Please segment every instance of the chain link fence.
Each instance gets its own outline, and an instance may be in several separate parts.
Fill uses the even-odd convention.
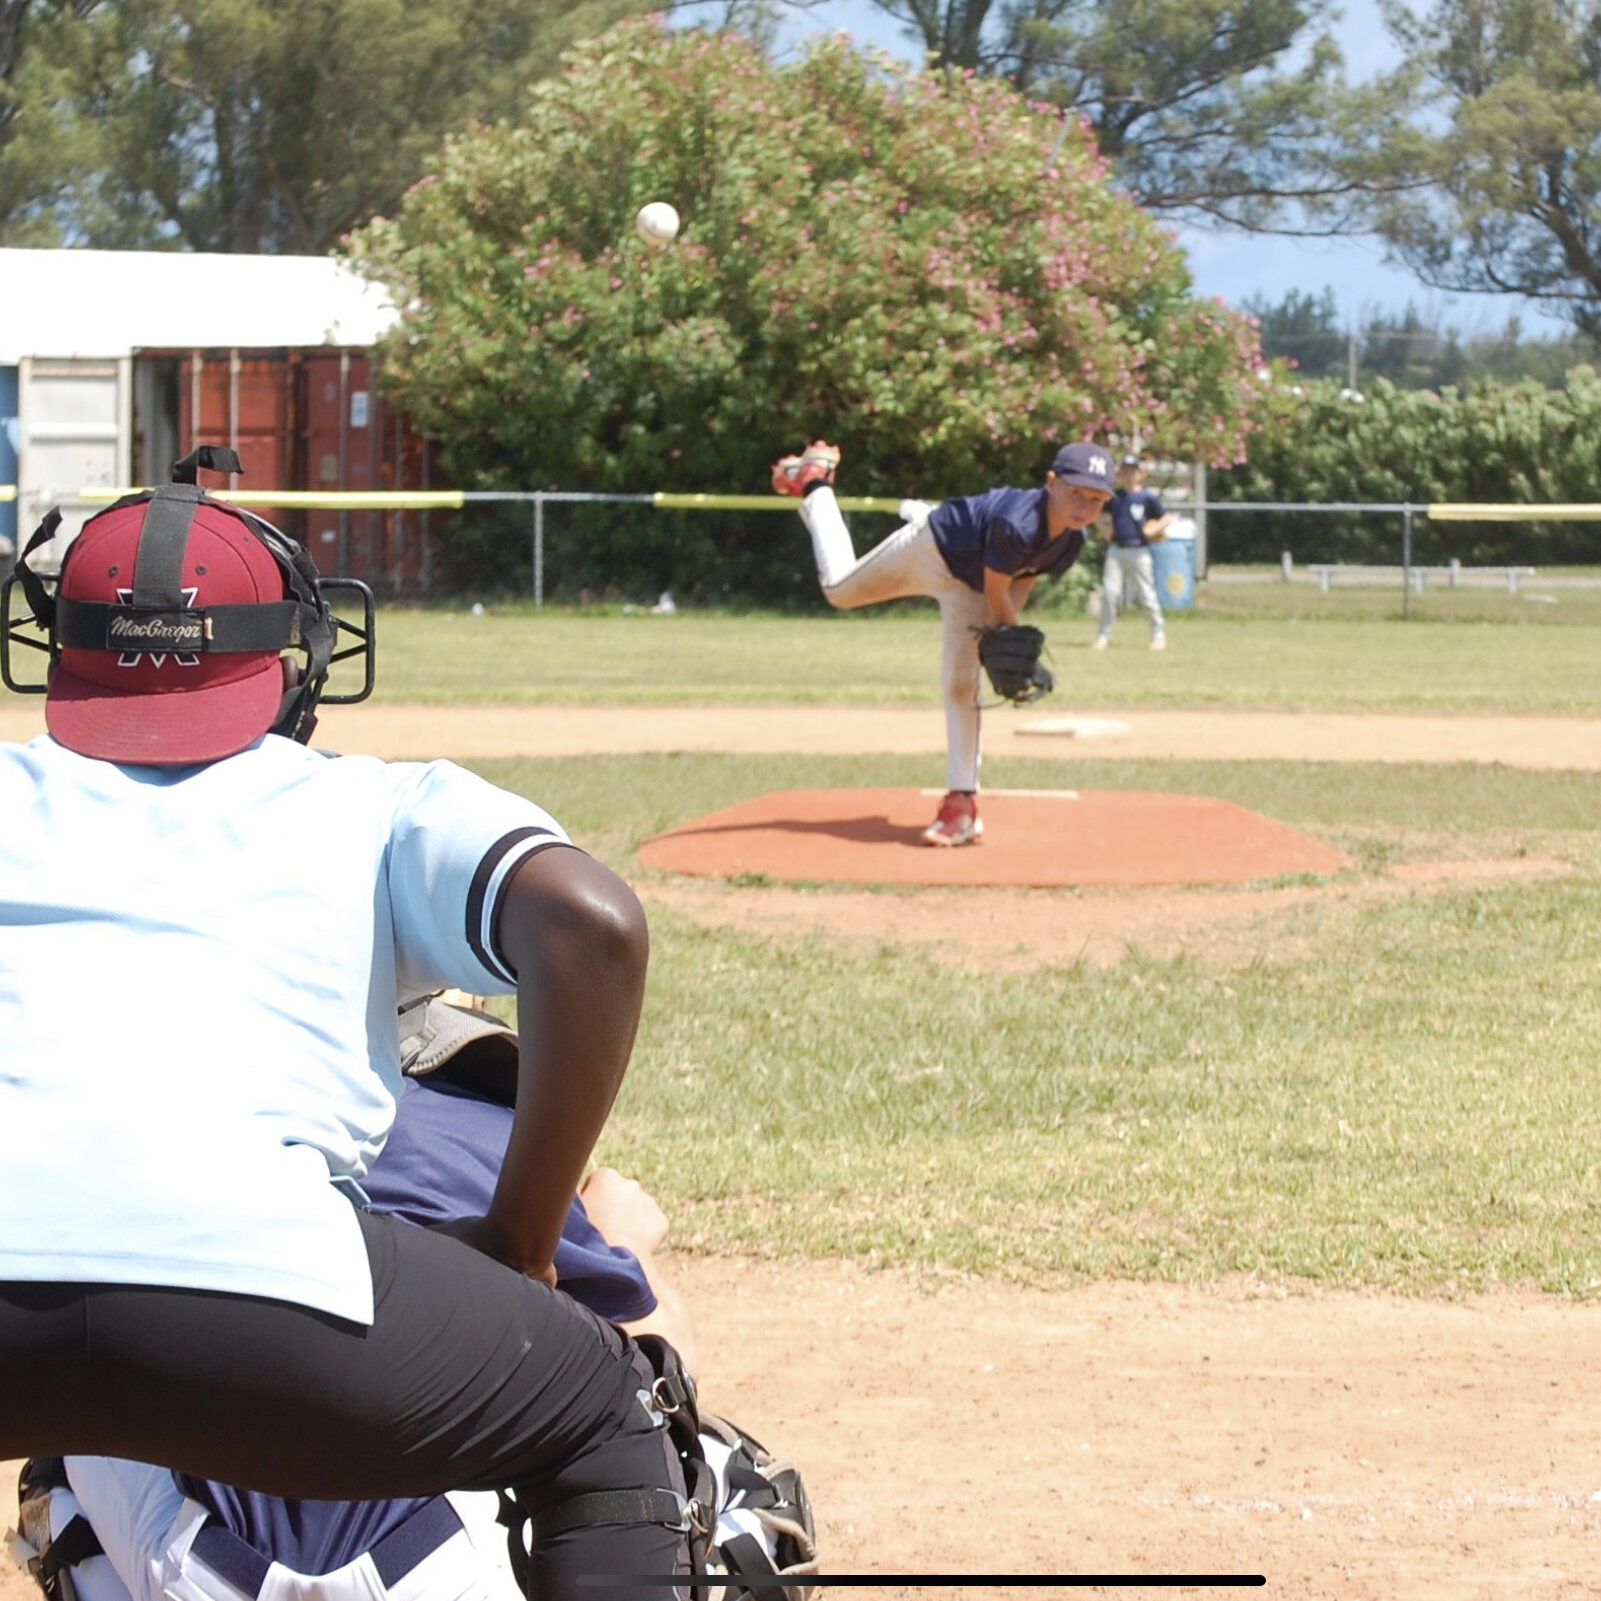
[[[546,491],[456,491],[360,496],[263,491],[238,500],[259,505],[304,542],[322,572],[365,579],[385,601],[510,600],[525,604],[754,607],[800,611],[821,609],[809,538],[792,502],[772,495],[620,494]],[[1405,617],[1437,596],[1499,593],[1526,598],[1536,590],[1601,588],[1601,506],[1454,506],[1396,502],[1301,503],[1207,500],[1204,475],[1162,485],[1165,503],[1195,526],[1194,569],[1203,604],[1219,589],[1277,582],[1329,596],[1358,589],[1390,594]],[[859,551],[864,551],[898,526],[899,501],[842,495]],[[1096,583],[1098,545],[1062,583],[1043,586],[1036,603],[1061,606]],[[1573,570],[1558,574],[1519,555],[1532,549],[1559,550]],[[122,491],[97,490],[97,500]]]

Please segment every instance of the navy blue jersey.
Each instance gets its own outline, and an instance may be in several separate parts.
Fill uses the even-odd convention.
[[[424,1225],[486,1212],[509,1139],[513,1115],[509,1108],[442,1081],[407,1079],[390,1138],[363,1184],[375,1209]],[[177,1474],[183,1492],[211,1509],[225,1526],[260,1553],[302,1574],[324,1575],[354,1560],[435,1498],[364,1501],[287,1500]],[[607,1244],[575,1196],[554,1259],[560,1288],[600,1315],[620,1322],[645,1317],[658,1303],[634,1254]]]
[[[1154,492],[1142,489],[1133,491],[1120,489],[1115,492],[1108,508],[1112,523],[1114,545],[1126,548],[1143,547],[1147,542],[1144,530],[1146,522],[1159,519],[1167,514],[1164,504]]]
[[[510,1109],[445,1081],[408,1078],[393,1129],[381,1156],[363,1184],[375,1209],[424,1225],[486,1214],[510,1137],[513,1115]],[[581,1199],[574,1197],[554,1259],[559,1287],[599,1315],[615,1322],[641,1319],[656,1308],[656,1300],[638,1260],[626,1249],[610,1246],[588,1218]]]
[[[1018,577],[1056,575],[1069,569],[1084,546],[1083,530],[1069,530],[1052,540],[1046,521],[1047,491],[1001,487],[975,496],[954,498],[938,505],[928,519],[935,542],[952,574],[972,588],[982,593],[986,569]]]

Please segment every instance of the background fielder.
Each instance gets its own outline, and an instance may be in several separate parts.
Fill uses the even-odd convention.
[[[1149,545],[1164,540],[1174,519],[1157,494],[1144,488],[1146,473],[1141,457],[1126,454],[1119,465],[1115,492],[1107,509],[1112,529],[1104,563],[1099,630],[1092,647],[1100,651],[1107,647],[1126,585],[1131,582],[1151,627],[1150,649],[1165,649],[1165,627],[1154,574],[1154,559]]]
[[[845,610],[910,596],[927,596],[940,606],[943,636],[942,685],[946,710],[948,791],[933,823],[922,833],[925,844],[950,847],[974,843],[982,830],[975,799],[979,786],[981,718],[980,633],[996,625],[1015,625],[1037,578],[1066,572],[1083,549],[1085,528],[1102,512],[1114,489],[1112,458],[1107,448],[1083,441],[1059,449],[1040,489],[998,488],[928,507],[911,501],[902,505],[908,522],[859,560],[831,487],[842,455],[837,447],[816,440],[800,454],[780,458],[771,471],[776,491],[801,498],[801,515],[811,535],[820,584],[829,603]]]

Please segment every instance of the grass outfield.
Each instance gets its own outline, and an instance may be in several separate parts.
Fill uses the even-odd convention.
[[[1441,1294],[1516,1282],[1580,1297],[1601,1291],[1601,1047],[1601,776],[1459,767],[996,761],[994,783],[1189,790],[1223,796],[1294,822],[1354,853],[1359,876],[1421,854],[1555,854],[1574,868],[1563,880],[1423,891],[1345,907],[1313,901],[1293,913],[1294,958],[1265,955],[1229,964],[1131,954],[1115,971],[1079,964],[1024,974],[967,973],[886,943],[746,935],[657,910],[650,995],[635,1062],[600,1154],[661,1194],[680,1242],[720,1253],[837,1255],[1049,1282],[1107,1275],[1205,1280],[1226,1273]],[[538,797],[649,895],[653,876],[633,864],[632,847],[648,833],[750,795],[787,787],[924,783],[927,759],[672,756],[476,763],[490,778]]]
[[[1556,855],[1572,864],[1566,878],[1420,890],[1346,904],[1313,897],[1281,929],[1285,948],[1229,963],[1131,954],[1113,971],[1080,964],[1028,974],[965,973],[890,944],[742,934],[657,910],[649,998],[635,1063],[599,1154],[657,1190],[683,1243],[718,1253],[837,1255],[1045,1281],[1112,1275],[1205,1280],[1227,1272],[1428,1294],[1515,1283],[1592,1297],[1601,1281],[1601,776],[1475,766],[1013,760],[985,765],[992,786],[1173,789],[1224,797],[1307,829],[1352,854],[1358,880],[1423,855]],[[385,612],[380,621],[379,699],[391,702],[932,704],[940,645],[932,607],[809,618]],[[1167,707],[1601,714],[1595,629],[1549,624],[1509,620],[1399,622],[1357,615],[1174,615],[1168,654],[1145,652],[1141,619],[1126,617],[1106,654],[1089,653],[1085,618],[1049,617],[1063,709]],[[474,764],[550,807],[585,845],[651,892],[632,852],[647,834],[754,794],[790,787],[930,784],[929,758],[776,758],[687,754]]]
[[[390,703],[598,703],[665,704],[755,703],[928,704],[937,696],[940,638],[936,610],[923,605],[886,612],[790,617],[686,613],[665,617],[557,611],[485,614],[384,610],[379,620],[378,701]],[[1601,710],[1597,634],[1594,628],[1349,617],[1238,617],[1180,613],[1170,617],[1168,653],[1147,652],[1143,617],[1125,616],[1105,654],[1087,650],[1095,626],[1083,617],[1044,617],[1059,687],[1055,703],[1062,708],[1206,708],[1594,714]]]

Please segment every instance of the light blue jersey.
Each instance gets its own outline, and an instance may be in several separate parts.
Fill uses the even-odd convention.
[[[80,756],[44,736],[26,746],[0,745],[0,1280],[137,1283],[268,1296],[370,1323],[373,1303],[366,1255],[345,1188],[358,1184],[384,1142],[399,1089],[397,995],[447,987],[502,994],[515,986],[491,940],[500,888],[526,855],[567,837],[543,810],[455,766],[327,757],[271,734],[239,755],[200,768],[125,767]]]

